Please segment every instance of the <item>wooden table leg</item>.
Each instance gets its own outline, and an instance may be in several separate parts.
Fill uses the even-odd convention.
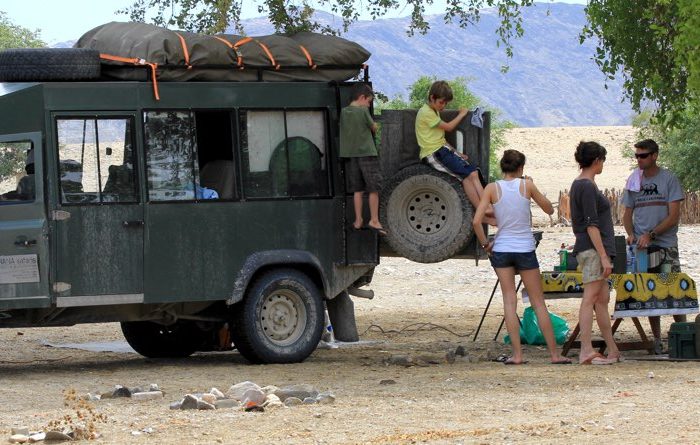
[[[576,340],[580,332],[580,327],[578,323],[577,324],[567,340],[564,344],[563,346],[562,353],[563,356],[567,356],[568,352],[574,347],[574,343],[577,343]]]

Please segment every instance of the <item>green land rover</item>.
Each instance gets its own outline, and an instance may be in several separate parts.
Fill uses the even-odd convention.
[[[357,340],[352,303],[348,295],[371,296],[365,289],[380,258],[376,232],[348,230],[353,217],[350,195],[346,193],[342,163],[338,157],[339,109],[347,103],[351,82],[332,80],[247,79],[243,81],[167,81],[114,79],[100,71],[99,52],[88,49],[0,51],[0,64],[16,68],[0,71],[0,327],[67,326],[83,323],[120,322],[127,342],[146,357],[185,357],[197,351],[236,349],[251,362],[279,363],[303,361],[317,346],[325,328],[325,305],[339,340]],[[386,181],[381,215],[393,238],[382,244],[382,253],[404,255],[419,262],[476,254],[470,227],[471,210],[456,180],[418,164],[416,147],[408,129],[416,112],[396,112],[383,115],[382,166]],[[484,129],[462,128],[452,138],[488,171],[488,118]]]

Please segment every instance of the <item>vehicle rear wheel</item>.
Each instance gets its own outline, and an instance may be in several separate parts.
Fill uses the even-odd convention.
[[[256,278],[249,288],[243,301],[233,308],[231,332],[234,345],[245,358],[254,363],[287,363],[300,362],[307,358],[317,347],[324,329],[324,308],[321,294],[318,288],[308,276],[294,269],[285,268],[268,271]]]
[[[99,51],[86,48],[14,48],[0,51],[0,81],[16,82],[27,81],[74,80],[86,80],[99,78],[101,73],[100,56]]]
[[[472,220],[473,216],[473,208],[463,190],[461,183],[453,177],[422,164],[417,164],[399,171],[392,179],[382,195],[381,216],[382,223],[388,230],[387,242],[396,253],[410,260],[423,263],[439,262],[450,258],[465,248],[473,234]]]
[[[187,320],[180,320],[169,326],[150,321],[122,322],[121,326],[125,339],[134,350],[145,357],[154,358],[181,358],[189,356],[198,350],[204,343],[206,339],[206,333],[198,327],[195,322]]]

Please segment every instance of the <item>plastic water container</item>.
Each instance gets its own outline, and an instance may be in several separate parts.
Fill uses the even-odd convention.
[[[626,273],[636,273],[636,257],[635,259],[636,246],[628,245],[626,251]]]
[[[648,255],[646,249],[637,249],[636,256],[636,265],[637,273],[646,273],[648,269]]]

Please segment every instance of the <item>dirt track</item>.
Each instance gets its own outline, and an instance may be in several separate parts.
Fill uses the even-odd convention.
[[[250,366],[236,353],[198,354],[186,360],[148,360],[134,354],[99,353],[42,346],[42,342],[63,343],[121,340],[118,324],[43,329],[1,330],[0,393],[0,432],[22,424],[36,430],[70,412],[63,407],[63,390],[74,388],[78,393],[107,391],[117,384],[130,386],[154,382],[167,392],[165,400],[141,402],[119,399],[96,402],[96,411],[107,416],[107,422],[98,424],[99,443],[383,443],[446,443],[538,442],[579,443],[594,440],[618,441],[634,437],[643,443],[696,442],[700,432],[695,415],[700,407],[698,363],[691,362],[658,362],[631,360],[648,357],[644,351],[628,352],[626,362],[610,366],[554,366],[547,363],[547,355],[541,347],[527,346],[528,365],[509,367],[488,360],[508,349],[500,342],[491,341],[500,321],[501,306],[498,293],[477,342],[471,340],[495,278],[488,264],[456,260],[425,266],[399,259],[384,259],[376,274],[373,287],[378,296],[373,301],[355,300],[362,345],[317,351],[303,364]],[[187,393],[205,391],[213,386],[224,390],[242,380],[281,386],[303,382],[334,393],[337,399],[334,405],[308,405],[249,414],[235,409],[211,411],[170,411],[167,406]],[[570,236],[567,228],[548,228],[538,254],[543,265],[554,263],[556,246]],[[577,314],[577,300],[558,300],[550,303],[551,310],[573,323]],[[393,354],[410,355],[422,364],[421,357],[440,362],[408,367],[384,363]],[[443,356],[462,344],[472,360],[447,364]],[[700,227],[683,228],[682,244],[698,238]],[[632,323],[624,322],[618,339],[633,339]],[[151,427],[154,432],[137,436],[131,433]],[[690,275],[699,276],[697,267],[685,265]],[[380,385],[380,380],[394,380],[396,384]],[[663,329],[667,331],[670,317],[664,317]]]
[[[377,297],[373,300],[354,300],[362,344],[330,350],[318,350],[302,364],[250,366],[236,353],[198,354],[185,360],[148,360],[134,354],[83,351],[42,346],[45,341],[53,344],[122,340],[118,324],[76,326],[69,328],[0,330],[0,442],[9,436],[10,427],[23,425],[36,430],[72,412],[63,407],[63,391],[73,389],[79,393],[108,391],[116,384],[131,386],[156,382],[166,393],[165,400],[138,402],[120,398],[95,402],[95,410],[108,418],[96,428],[103,435],[96,443],[144,443],[163,444],[216,443],[343,444],[364,443],[381,444],[530,443],[616,443],[633,439],[642,443],[700,443],[697,413],[700,409],[700,375],[697,362],[651,362],[644,351],[629,351],[626,362],[610,366],[550,366],[543,347],[526,346],[527,366],[505,366],[489,359],[509,350],[501,341],[491,341],[501,320],[502,307],[498,293],[477,342],[471,340],[496,277],[487,262],[453,260],[431,265],[421,265],[402,259],[383,258],[372,285]],[[304,382],[336,394],[335,405],[306,405],[252,414],[233,409],[210,411],[171,411],[167,406],[187,393],[221,389],[245,380],[280,386]],[[526,152],[529,167],[540,168],[546,161],[561,166],[572,155],[574,142],[584,137],[599,140],[611,151],[604,178],[612,187],[628,174],[628,163],[617,152],[632,135],[630,128],[612,129],[578,128],[568,131],[513,129],[511,145]],[[700,226],[681,228],[681,254],[684,270],[697,280]],[[555,265],[557,246],[572,239],[569,228],[547,228],[537,254],[544,269]],[[576,175],[575,168],[564,168],[555,176],[550,170],[528,171],[550,198]],[[578,300],[550,301],[550,309],[575,325]],[[448,364],[444,355],[462,344],[470,359]],[[409,355],[422,366],[386,365],[391,355]],[[635,339],[630,321],[623,322],[617,339]],[[667,332],[671,317],[662,318],[662,331]],[[152,433],[132,434],[152,427]],[[396,384],[379,384],[383,380],[394,380]],[[422,357],[439,363],[423,363]]]

